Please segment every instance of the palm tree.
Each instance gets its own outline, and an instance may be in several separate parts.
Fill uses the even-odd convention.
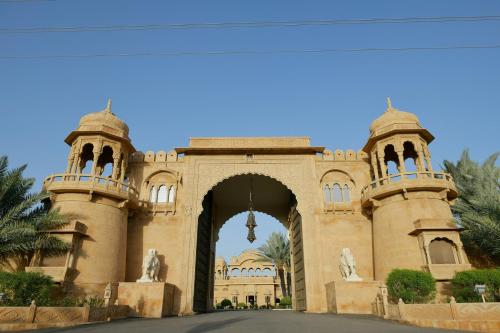
[[[289,242],[285,234],[281,233],[273,232],[269,237],[264,245],[260,246],[258,250],[261,257],[260,261],[271,261],[275,264],[280,280],[280,284],[283,296],[290,296],[289,287],[287,282],[290,269],[290,247]]]
[[[63,254],[68,250],[68,245],[48,231],[60,228],[67,224],[67,217],[63,216],[56,210],[50,210],[48,203],[42,204],[49,196],[47,192],[29,193],[34,183],[34,178],[24,178],[23,175],[26,165],[8,171],[8,160],[6,156],[0,156],[0,265],[10,270],[22,270],[39,258],[41,254],[45,256],[55,256]]]
[[[444,161],[444,167],[453,177],[459,192],[459,197],[452,209],[458,224],[465,229],[461,234],[462,239],[465,246],[471,252],[481,252],[481,256],[486,257],[498,265],[500,261],[500,168],[496,166],[496,163],[499,153],[492,154],[482,165],[470,159],[468,150],[464,150],[459,161],[455,164],[449,161]]]

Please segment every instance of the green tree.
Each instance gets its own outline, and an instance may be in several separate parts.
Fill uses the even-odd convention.
[[[8,171],[8,160],[6,156],[0,156],[0,265],[10,270],[24,270],[24,267],[34,263],[41,255],[48,256],[55,256],[63,254],[68,250],[68,245],[56,236],[50,234],[50,230],[58,229],[67,224],[67,216],[63,216],[56,210],[50,210],[48,203],[42,204],[49,196],[47,192],[29,193],[35,181],[33,178],[24,178],[23,175],[26,165]]]
[[[32,300],[35,300],[36,304],[40,306],[46,306],[51,304],[51,296],[54,285],[52,278],[39,273],[29,272],[0,272],[0,292],[4,293],[5,298],[4,301],[6,305],[13,306],[29,306]]]
[[[476,250],[480,250],[482,256],[487,256],[498,265],[500,261],[500,170],[496,163],[499,153],[492,154],[482,165],[476,162],[471,160],[469,155],[468,150],[464,150],[460,159],[456,164],[449,161],[444,161],[444,169],[453,176],[456,185],[459,192],[459,196],[452,210],[457,220],[457,223],[465,229],[461,234],[462,240],[465,246],[472,251]]]
[[[220,304],[222,304],[220,305],[224,308],[233,306],[232,305],[232,302],[228,299],[223,299]]]
[[[395,269],[390,272],[387,278],[386,282],[388,289],[389,296],[393,302],[397,302],[401,298],[406,303],[425,303],[433,299],[436,291],[436,283],[431,274],[427,272],[405,269]]]
[[[258,261],[272,261],[275,265],[277,269],[283,296],[290,296],[288,282],[288,278],[290,270],[290,248],[289,241],[285,234],[281,233],[273,232],[266,241],[266,243],[258,248],[261,259]]]

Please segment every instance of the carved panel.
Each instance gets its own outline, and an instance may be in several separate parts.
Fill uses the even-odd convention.
[[[83,307],[37,307],[34,323],[62,322],[83,322]]]
[[[25,322],[29,311],[29,307],[0,307],[0,322],[7,322],[11,323],[20,322]]]
[[[462,303],[456,304],[457,312],[458,319],[479,320],[498,320],[500,317],[500,303]]]
[[[450,304],[404,304],[404,319],[437,319],[446,320],[453,319],[452,316]]]

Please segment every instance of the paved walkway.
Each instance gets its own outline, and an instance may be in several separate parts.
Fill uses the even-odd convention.
[[[289,311],[230,311],[182,317],[175,317],[160,319],[131,319],[119,320],[104,324],[90,324],[77,327],[60,329],[44,329],[36,332],[57,332],[86,333],[95,332],[126,333],[130,332],[147,333],[235,333],[321,333],[418,333],[459,332],[444,330],[420,328],[404,325],[370,316],[339,315],[327,314],[308,314]]]

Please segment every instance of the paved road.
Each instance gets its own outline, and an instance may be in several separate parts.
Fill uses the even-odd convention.
[[[289,311],[230,311],[182,317],[175,317],[160,319],[131,319],[119,320],[104,324],[90,324],[77,327],[60,329],[44,329],[36,332],[59,332],[84,333],[98,332],[121,333],[135,332],[142,333],[233,333],[327,333],[432,333],[459,332],[444,330],[420,328],[404,325],[370,316],[339,315],[327,314],[308,314]]]

